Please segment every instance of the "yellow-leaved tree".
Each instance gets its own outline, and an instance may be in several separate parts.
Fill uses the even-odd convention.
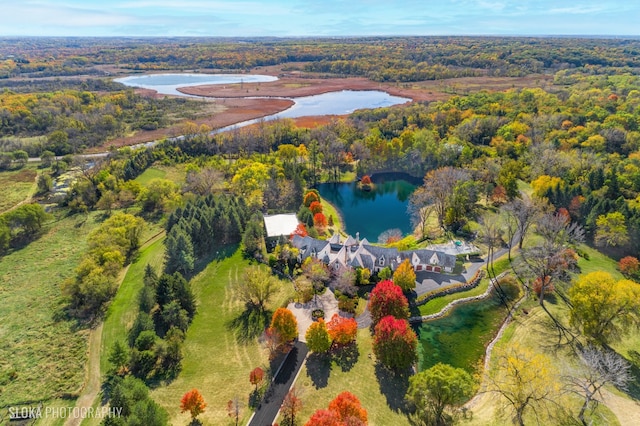
[[[514,416],[513,421],[520,426],[524,426],[524,419],[528,412],[536,417],[539,422],[543,420],[537,417],[544,413],[547,406],[555,401],[560,393],[561,386],[557,379],[559,375],[552,360],[547,356],[533,351],[518,344],[514,344],[496,352],[498,365],[493,375],[489,379],[489,390],[497,393],[501,396],[507,407],[511,408]]]
[[[393,275],[393,282],[401,288],[405,293],[415,289],[416,285],[416,275],[414,271],[413,267],[409,260],[410,259],[405,259],[397,268]]]
[[[576,326],[590,339],[600,344],[606,344],[614,342],[624,336],[632,326],[640,326],[640,284],[627,279],[615,280],[608,272],[596,271],[580,277],[569,290],[568,294],[572,306],[570,320],[572,325]]]

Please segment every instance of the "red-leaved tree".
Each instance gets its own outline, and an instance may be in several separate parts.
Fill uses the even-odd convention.
[[[257,367],[251,371],[249,376],[250,382],[251,384],[255,385],[257,391],[258,386],[261,384],[264,379],[265,374],[263,369],[259,367]]]
[[[640,261],[635,257],[631,256],[627,256],[619,260],[618,267],[622,274],[633,277],[639,273],[640,269]]]
[[[182,398],[180,407],[182,412],[190,411],[191,418],[194,419],[205,410],[207,404],[205,402],[200,392],[196,389],[192,389],[192,390],[185,393]]]
[[[341,346],[347,345],[353,342],[355,342],[357,334],[357,321],[353,318],[348,318],[337,315],[339,314],[334,314],[331,319],[327,324],[327,328],[331,339],[334,344]]]
[[[378,360],[385,366],[392,369],[401,370],[409,368],[417,358],[417,337],[406,319],[397,319],[390,315],[381,319],[379,323],[375,326],[373,350]]]
[[[309,208],[314,215],[318,213],[322,213],[323,212],[323,208],[321,203],[317,201],[313,201],[309,207]]]
[[[285,397],[281,406],[282,425],[292,425],[292,426],[297,424],[297,416],[302,408],[302,402],[297,393],[295,387],[289,391]]]
[[[401,288],[390,280],[379,282],[370,294],[369,308],[374,323],[378,323],[385,316],[391,315],[397,318],[404,319],[409,317],[408,301]]]
[[[313,219],[314,227],[320,230],[324,230],[328,225],[328,223],[326,217],[323,213],[318,213],[314,214]]]
[[[291,236],[293,239],[293,236],[297,235],[301,237],[303,237],[308,236],[308,232],[304,223],[299,223],[294,231]]]
[[[306,426],[342,426],[343,424],[340,419],[337,413],[334,411],[326,409],[320,409],[316,411],[305,425]]]

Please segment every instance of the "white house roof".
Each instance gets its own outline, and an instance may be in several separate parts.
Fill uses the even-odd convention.
[[[281,214],[268,216],[264,215],[264,221],[266,229],[267,237],[278,237],[282,235],[287,236],[291,235],[295,230],[299,223],[295,213],[289,214]]]

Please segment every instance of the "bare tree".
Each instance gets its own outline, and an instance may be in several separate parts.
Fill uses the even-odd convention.
[[[498,221],[491,217],[485,215],[480,219],[481,227],[479,237],[479,241],[487,246],[488,253],[487,258],[487,270],[492,283],[503,301],[506,304],[505,296],[496,279],[496,274],[493,266],[494,264],[494,256],[495,248],[499,246],[502,242],[502,230]]]
[[[195,194],[205,196],[213,193],[223,188],[224,180],[224,173],[219,170],[207,167],[199,171],[188,171],[186,178],[185,192],[191,192]]]
[[[507,225],[510,230],[508,233],[513,234],[509,242],[509,259],[511,247],[512,239],[517,237],[519,249],[522,249],[525,238],[531,226],[542,213],[544,206],[539,202],[537,202],[526,196],[521,199],[516,199],[504,205],[503,210],[507,216]]]
[[[408,211],[410,215],[412,224],[414,228],[419,228],[422,239],[426,237],[426,228],[430,217],[433,212],[432,203],[429,197],[428,191],[423,187],[419,187],[414,191],[409,200]]]
[[[429,172],[425,175],[423,188],[428,194],[426,201],[433,206],[437,216],[440,227],[444,227],[444,222],[446,211],[450,207],[452,195],[458,182],[470,179],[470,174],[462,169],[450,167],[443,167]]]
[[[539,304],[555,324],[558,334],[559,342],[562,336],[568,337],[571,342],[575,337],[572,332],[559,321],[547,308],[544,303],[546,294],[555,289],[555,293],[568,304],[568,299],[558,288],[554,283],[568,279],[567,272],[575,261],[572,257],[572,252],[567,250],[572,246],[583,241],[584,237],[584,231],[578,224],[570,222],[568,218],[560,214],[547,213],[541,216],[537,224],[537,232],[544,238],[541,243],[533,247],[522,249],[521,266],[531,279],[530,283],[537,283],[541,286],[537,289],[539,300]],[[531,289],[529,285],[524,285],[528,295]]]
[[[630,374],[630,366],[625,359],[613,351],[599,348],[593,346],[589,346],[578,353],[582,364],[579,368],[571,368],[564,377],[569,390],[584,399],[578,417],[584,426],[588,425],[585,418],[586,410],[590,407],[594,407],[603,400],[602,390],[605,386],[610,384],[624,391],[632,378]]]

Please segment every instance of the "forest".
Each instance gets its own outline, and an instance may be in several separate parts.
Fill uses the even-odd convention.
[[[639,39],[452,37],[384,37],[332,39],[161,39],[1,38],[0,47],[0,177],[18,200],[0,213],[0,272],[21,285],[6,289],[4,311],[25,342],[34,342],[23,316],[34,301],[24,302],[20,286],[48,301],[37,321],[65,332],[75,349],[52,343],[48,362],[79,366],[61,378],[37,369],[50,352],[0,348],[0,359],[12,359],[0,375],[0,405],[30,403],[26,383],[38,381],[43,400],[70,405],[83,393],[81,355],[98,329],[98,380],[102,402],[129,408],[125,419],[106,419],[103,424],[134,424],[144,416],[158,424],[196,422],[199,415],[207,425],[247,420],[267,394],[277,361],[299,335],[290,306],[305,305],[333,293],[337,308],[358,318],[370,311],[370,327],[340,316],[327,317],[317,308],[305,337],[310,351],[298,384],[307,392],[286,394],[280,424],[313,424],[327,418],[337,425],[351,414],[357,424],[507,424],[516,423],[606,424],[625,409],[600,403],[605,398],[588,386],[601,386],[627,403],[638,399],[637,327],[640,323],[640,105]],[[113,76],[135,71],[235,71],[260,73],[260,67],[273,67],[281,78],[292,72],[303,78],[364,78],[405,88],[430,79],[460,87],[456,94],[444,93],[442,99],[360,111],[308,125],[302,120],[277,119],[218,134],[197,120],[208,113],[204,102],[178,97],[155,97],[112,82]],[[287,237],[266,242],[263,215],[296,212],[300,223],[293,235],[327,239],[343,230],[339,213],[315,189],[319,183],[358,181],[370,191],[375,175],[386,172],[401,172],[423,181],[408,199],[413,234],[385,233],[377,245],[405,250],[462,240],[476,243],[486,264],[455,291],[415,293],[417,276],[408,260],[395,269],[332,271],[316,258],[302,261]],[[485,370],[481,358],[459,368],[441,362],[420,371],[420,318],[441,312],[453,300],[483,297],[492,293],[512,319]],[[106,148],[111,140],[171,126],[180,128],[181,135],[143,147]],[[465,78],[525,76],[532,86],[495,90],[474,86]],[[19,267],[43,251],[54,254],[37,273],[53,277],[48,288]],[[482,400],[475,421],[464,405],[482,387],[505,404]],[[507,381],[523,376],[530,384],[530,406],[509,394],[526,388]],[[445,401],[433,391],[445,381],[459,384]],[[472,269],[473,260],[460,256],[455,267]],[[47,345],[56,333],[48,329],[38,340]],[[105,155],[88,159],[80,155],[90,148]],[[48,262],[66,261],[53,272]],[[55,193],[62,180],[69,189]]]

